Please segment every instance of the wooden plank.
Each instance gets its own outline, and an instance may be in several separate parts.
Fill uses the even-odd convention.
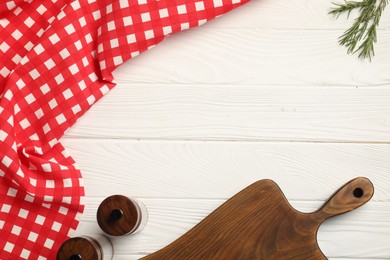
[[[121,84],[98,103],[68,132],[68,137],[105,138],[158,139],[215,140],[278,140],[357,142],[390,142],[390,85],[364,88],[360,87],[300,87],[296,86],[280,87],[235,86],[191,85],[137,85]]]
[[[293,29],[334,29],[343,30],[349,28],[353,21],[357,17],[357,13],[353,12],[348,20],[345,15],[336,20],[327,13],[333,7],[332,2],[339,3],[343,0],[328,1],[294,0],[295,1],[283,0],[276,1],[272,0],[264,0],[258,1],[254,0],[224,16],[220,19],[210,22],[206,27],[210,29],[221,28],[245,28],[252,27],[254,28],[284,30]],[[381,18],[379,29],[384,30],[390,28],[390,11],[386,9]]]
[[[318,235],[319,244],[324,253],[330,257],[361,258],[390,258],[390,246],[388,242],[390,238],[390,224],[388,220],[390,216],[390,202],[370,202],[360,208],[347,214],[336,217],[325,222],[320,228]],[[125,237],[112,238],[115,248],[116,255],[120,256],[129,255],[146,255],[161,248],[179,237],[223,203],[224,200],[175,199],[174,199],[140,198],[149,210],[149,218],[148,223],[144,230],[137,234]],[[96,210],[99,204],[104,198],[87,198],[86,202],[87,208],[82,222],[75,235],[83,235],[101,232],[95,221]],[[313,211],[321,201],[295,201],[293,206],[305,212]]]
[[[255,181],[262,179],[270,178],[277,182],[289,200],[325,200],[337,189],[349,180],[359,176],[370,178],[376,187],[373,201],[390,201],[390,163],[390,145],[342,144],[274,143],[238,142],[181,142],[110,140],[87,140],[65,139],[63,143],[81,168],[86,185],[87,196],[98,197],[119,193],[137,197],[180,198],[228,198]]]
[[[174,35],[155,48],[119,67],[115,74],[118,83],[143,84],[213,84],[268,85],[331,86],[336,85],[361,86],[389,84],[388,70],[390,58],[390,30],[383,31],[378,37],[378,42],[376,46],[376,56],[372,63],[360,60],[355,56],[346,54],[346,49],[338,45],[337,40],[341,32],[332,30],[261,30],[257,28],[204,30],[200,29],[185,32]]]

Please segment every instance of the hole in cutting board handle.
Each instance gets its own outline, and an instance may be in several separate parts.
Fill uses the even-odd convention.
[[[354,197],[359,198],[361,198],[364,194],[364,192],[362,188],[358,187],[359,188],[355,188],[353,191],[353,193]]]

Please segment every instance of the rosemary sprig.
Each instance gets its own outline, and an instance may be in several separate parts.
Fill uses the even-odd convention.
[[[371,61],[373,56],[375,55],[374,49],[374,45],[377,41],[377,29],[382,13],[390,0],[364,0],[360,2],[356,1],[349,1],[345,0],[343,4],[334,3],[335,7],[331,9],[329,13],[337,18],[343,13],[347,13],[347,19],[353,10],[359,10],[359,15],[355,20],[352,26],[339,37],[339,44],[347,47],[347,53],[353,53],[360,52],[358,58],[367,58]]]

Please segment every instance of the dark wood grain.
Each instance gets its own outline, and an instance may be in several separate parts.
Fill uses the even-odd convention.
[[[74,237],[76,238],[71,238],[64,242],[57,253],[57,260],[74,260],[91,259],[98,260],[102,259],[102,250],[98,242],[93,239],[94,238],[88,237]]]
[[[171,260],[196,259],[307,259],[327,259],[318,247],[316,236],[318,229],[322,222],[330,217],[350,211],[366,203],[373,195],[374,189],[372,184],[367,178],[356,178],[339,189],[318,211],[311,213],[302,213],[292,208],[278,186],[271,180],[262,180],[255,183],[246,188],[227,201],[187,233],[166,247],[144,258],[144,260],[167,259]]]

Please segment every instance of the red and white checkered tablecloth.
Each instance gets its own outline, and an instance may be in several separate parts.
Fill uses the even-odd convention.
[[[77,226],[79,217],[83,211],[81,200],[84,193],[80,171],[75,165],[75,161],[68,155],[59,141],[63,135],[86,111],[115,85],[112,74],[113,70],[124,62],[151,48],[171,34],[200,25],[229,11],[247,2],[248,0],[33,0],[7,0],[0,3],[0,195],[0,259],[55,259],[56,252],[61,244]]]

